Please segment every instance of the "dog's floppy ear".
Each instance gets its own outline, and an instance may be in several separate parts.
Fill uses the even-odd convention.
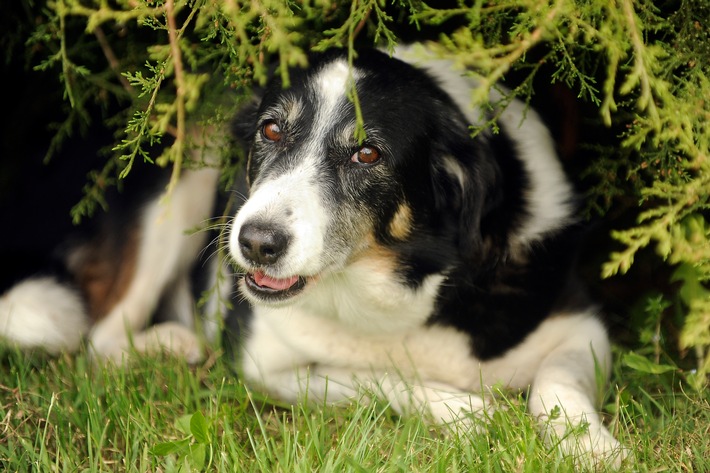
[[[455,220],[458,250],[462,260],[472,265],[472,270],[476,268],[484,270],[494,265],[503,256],[504,242],[494,240],[490,233],[484,228],[486,217],[490,216],[501,203],[503,199],[501,172],[490,145],[482,138],[472,139],[467,133],[451,134],[439,143],[435,163],[435,175],[438,198],[437,207],[444,213],[451,214]]]

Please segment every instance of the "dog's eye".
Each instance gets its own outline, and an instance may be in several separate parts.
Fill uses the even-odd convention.
[[[378,149],[367,145],[362,147],[352,155],[351,160],[354,162],[362,164],[373,164],[380,159],[380,153]]]
[[[262,127],[262,135],[268,140],[274,142],[280,141],[283,137],[283,132],[280,126],[274,120],[269,120],[264,123]]]

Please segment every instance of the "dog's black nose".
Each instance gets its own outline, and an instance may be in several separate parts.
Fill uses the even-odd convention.
[[[240,249],[244,257],[255,264],[262,265],[273,264],[286,252],[289,241],[289,235],[280,228],[247,221],[240,229],[238,239]]]

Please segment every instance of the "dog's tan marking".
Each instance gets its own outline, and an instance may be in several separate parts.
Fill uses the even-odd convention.
[[[380,274],[390,274],[394,272],[397,263],[395,254],[390,250],[380,245],[372,243],[374,244],[359,254],[350,264],[357,266],[371,266],[370,270]]]
[[[412,211],[410,206],[406,203],[400,205],[390,222],[388,228],[390,235],[394,238],[400,240],[404,240],[411,234],[412,228]]]
[[[138,247],[138,231],[136,227],[127,233],[125,241],[116,254],[116,249],[111,243],[105,242],[94,245],[78,256],[77,260],[71,264],[80,288],[86,299],[88,313],[93,324],[104,318],[126,293],[135,272]]]

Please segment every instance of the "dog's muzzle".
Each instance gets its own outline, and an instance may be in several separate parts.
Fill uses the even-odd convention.
[[[277,302],[285,300],[298,294],[306,286],[306,279],[297,275],[285,277],[275,277],[268,274],[269,270],[278,264],[280,259],[287,253],[291,237],[289,233],[280,227],[262,224],[257,222],[245,222],[239,230],[238,239],[238,248],[245,261],[249,263],[250,267],[260,269],[248,270],[244,277],[246,289],[261,300]]]

